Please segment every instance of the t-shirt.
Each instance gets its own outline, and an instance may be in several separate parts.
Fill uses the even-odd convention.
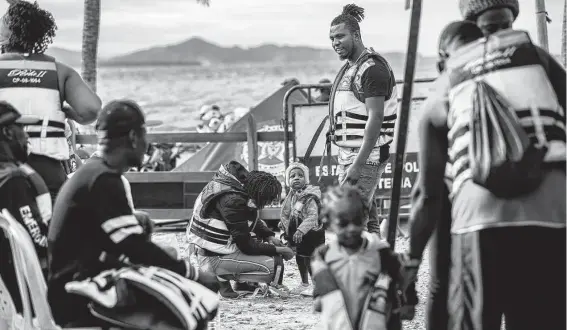
[[[100,256],[104,252],[115,259],[126,256],[132,263],[162,267],[194,279],[197,271],[187,263],[173,258],[155,244],[147,240],[147,236],[129,204],[121,177],[122,173],[108,166],[103,159],[92,159],[80,168],[63,186],[56,201],[48,235],[49,272],[48,287],[48,298],[55,320],[60,324],[88,317],[87,300],[79,296],[66,293],[64,287],[66,283],[94,276],[107,269],[114,268],[117,263],[101,261]]]

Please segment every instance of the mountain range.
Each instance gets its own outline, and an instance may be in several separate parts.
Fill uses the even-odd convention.
[[[237,46],[225,47],[215,44],[198,37],[195,37],[179,43],[165,46],[158,46],[108,58],[99,58],[99,66],[126,66],[171,65],[206,65],[210,64],[259,63],[265,62],[276,63],[319,61],[337,61],[337,55],[333,50],[303,46],[280,46],[268,44],[247,48]],[[81,52],[55,47],[48,48],[47,54],[55,57],[60,61],[74,67],[79,67],[81,63]],[[402,67],[406,56],[401,52],[386,52],[382,54],[390,63],[394,67]]]

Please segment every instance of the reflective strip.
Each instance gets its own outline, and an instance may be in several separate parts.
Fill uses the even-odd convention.
[[[45,193],[36,197],[36,201],[42,220],[45,224],[48,224],[51,219],[52,215],[52,199],[50,193]]]
[[[122,228],[116,231],[110,235],[111,240],[115,243],[118,244],[129,236],[133,234],[143,234],[143,228],[139,225],[135,225],[137,226],[126,227],[128,228]]]
[[[120,228],[127,227],[135,225],[139,225],[139,223],[137,219],[134,215],[128,215],[124,216],[121,216],[107,220],[101,226],[105,232],[109,233],[115,230]]]
[[[51,61],[40,61],[33,59],[26,58],[25,56],[23,60],[0,60],[0,69],[25,69],[48,70],[56,70],[56,66],[55,62]]]

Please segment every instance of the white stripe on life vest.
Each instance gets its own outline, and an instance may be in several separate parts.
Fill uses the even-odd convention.
[[[124,240],[125,239],[129,236],[133,234],[143,234],[143,229],[140,225],[136,225],[136,226],[129,227],[120,229],[111,234],[110,237],[113,242],[117,244]]]
[[[45,224],[48,224],[52,216],[52,201],[51,196],[49,193],[45,193],[36,197],[36,201],[42,220]]]
[[[25,61],[19,60],[4,60],[0,61],[0,69],[26,69],[47,70],[56,70],[56,66],[55,62],[41,61],[34,60],[30,59],[25,59]]]
[[[101,226],[105,232],[109,233],[115,230],[120,228],[129,227],[135,225],[139,225],[139,223],[137,219],[134,215],[128,215],[124,216],[121,216],[107,220]]]

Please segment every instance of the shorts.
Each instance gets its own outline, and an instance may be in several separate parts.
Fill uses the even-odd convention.
[[[468,233],[452,235],[452,259],[449,289],[449,330],[500,330],[501,320],[505,316],[507,330],[530,329],[560,330],[566,328],[566,240],[566,230],[533,226],[511,227],[492,228]]]
[[[296,245],[293,241],[293,236],[286,238],[290,247],[296,247],[296,254],[303,257],[311,257],[314,252],[316,248],[325,243],[325,231],[321,229],[316,231],[312,230],[308,231],[303,237],[301,242]]]

